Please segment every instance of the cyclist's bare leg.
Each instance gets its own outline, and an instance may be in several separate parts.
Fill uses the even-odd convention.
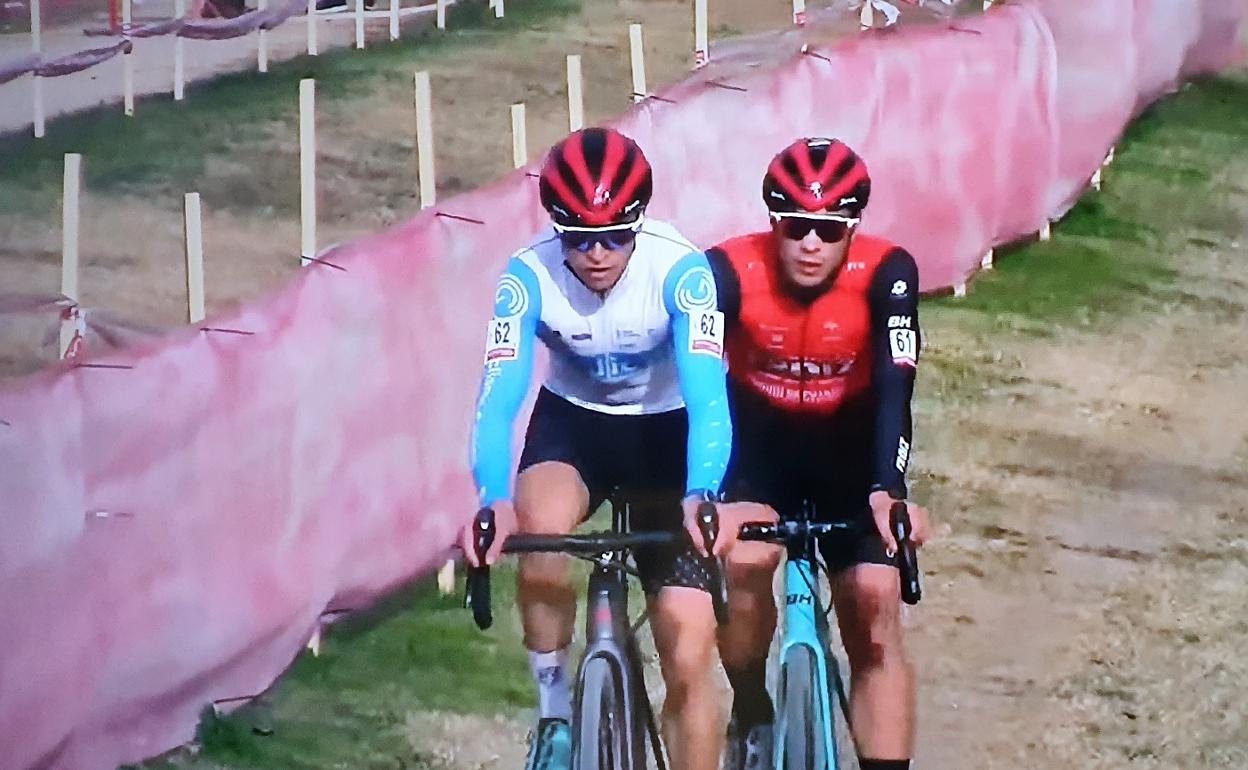
[[[900,618],[900,590],[897,569],[877,564],[859,564],[834,577],[832,591],[840,629],[851,669],[850,710],[859,756],[877,759],[909,759],[913,754],[915,726],[915,673],[904,651]]]
[[[564,648],[571,643],[575,621],[576,597],[569,573],[570,557],[562,554],[526,554],[519,558],[517,576],[517,602],[521,612],[525,647],[534,652],[548,652]],[[589,499],[587,488],[576,469],[570,465],[558,462],[544,462],[529,467],[517,477],[515,496],[518,528],[522,533],[566,534],[571,532],[586,515]]]
[[[718,770],[723,736],[723,721],[718,688],[713,676],[716,627],[710,596],[705,591],[686,587],[666,587],[650,603],[651,624],[666,686],[666,698],[662,709],[664,734],[674,770]]]
[[[730,616],[728,625],[719,630],[719,649],[722,662],[729,671],[765,662],[777,623],[777,609],[773,591],[773,579],[782,554],[782,547],[773,544],[754,542],[738,542],[727,556],[726,573],[730,590],[728,595]]]

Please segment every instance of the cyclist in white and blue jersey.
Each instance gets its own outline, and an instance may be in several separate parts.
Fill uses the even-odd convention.
[[[610,128],[576,131],[550,152],[540,178],[541,199],[553,225],[511,258],[497,286],[495,317],[490,321],[473,443],[473,470],[482,505],[494,508],[498,530],[486,562],[493,562],[510,532],[569,533],[613,490],[622,489],[632,504],[632,529],[686,529],[700,550],[704,548],[693,519],[698,501],[719,491],[731,451],[732,436],[723,363],[723,321],[706,257],[670,225],[644,216],[652,191],[651,168],[637,144]],[[717,642],[705,560],[692,549],[639,551],[635,556],[651,609],[651,622],[667,688],[663,714],[674,769],[717,770],[722,736],[717,689],[712,674]],[[534,554],[519,559],[517,597],[539,699],[539,719],[529,754],[528,770],[564,770],[570,766],[572,697],[566,665],[575,619],[575,596],[565,555]],[[527,393],[539,341],[550,351],[549,373],[535,403],[512,487],[512,425]],[[470,561],[475,561],[469,525],[460,538]]]

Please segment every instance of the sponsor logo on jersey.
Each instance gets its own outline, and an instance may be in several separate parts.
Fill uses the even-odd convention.
[[[716,292],[713,277],[709,269],[703,266],[696,266],[687,270],[678,280],[675,290],[675,304],[680,311],[692,315],[697,311],[704,310],[714,310],[716,306]]]
[[[898,329],[902,328],[907,329],[911,328],[912,324],[912,318],[908,315],[893,315],[888,318],[887,323],[887,328],[892,329]]]
[[[769,358],[765,360],[760,368],[768,374],[787,379],[822,378],[834,378],[846,376],[853,367],[856,360],[852,357],[829,361],[817,361],[800,358]]]
[[[496,291],[495,302],[496,316],[520,316],[528,309],[530,300],[528,290],[518,278],[509,273],[503,275],[500,279]]]
[[[904,474],[907,466],[910,449],[910,446],[904,436],[899,437],[896,459],[896,468],[899,472]]]

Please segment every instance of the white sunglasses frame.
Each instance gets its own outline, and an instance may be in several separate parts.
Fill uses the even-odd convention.
[[[770,217],[773,222],[779,222],[786,219],[804,219],[826,221],[834,221],[841,222],[850,227],[856,227],[861,221],[861,217],[853,217],[830,213],[826,214],[821,214],[802,212],[770,212]]]
[[[631,230],[639,233],[646,216],[642,214],[633,222],[615,225],[591,227],[565,226],[552,221],[553,227],[556,233],[592,233]]]

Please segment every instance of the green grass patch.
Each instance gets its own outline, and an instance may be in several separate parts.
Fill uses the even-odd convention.
[[[546,0],[515,4],[504,19],[496,19],[484,2],[465,2],[449,7],[448,31],[431,29],[410,33],[400,41],[373,43],[365,53],[347,48],[272,64],[267,75],[251,72],[226,75],[207,82],[188,85],[186,102],[173,102],[171,95],[155,95],[139,99],[135,118],[126,118],[117,105],[106,105],[49,121],[46,138],[37,140],[24,133],[0,137],[0,167],[6,169],[0,183],[0,210],[41,212],[51,210],[59,199],[64,153],[84,154],[84,185],[104,194],[193,189],[213,158],[246,158],[238,149],[264,146],[264,140],[283,136],[295,141],[298,118],[298,81],[315,77],[322,121],[329,103],[356,101],[391,83],[409,84],[414,71],[456,50],[500,44],[514,33],[578,11],[581,0]]]
[[[1089,191],[1053,230],[1053,239],[1006,250],[993,271],[977,274],[967,298],[935,298],[924,305],[931,317],[991,328],[1046,334],[1057,328],[1087,326],[1135,310],[1148,309],[1176,297],[1174,285],[1179,276],[1173,256],[1194,243],[1212,249],[1237,232],[1242,218],[1229,198],[1236,182],[1225,175],[1230,160],[1248,158],[1248,74],[1241,72],[1202,79],[1158,104],[1130,126],[1117,149],[1115,163],[1106,171],[1103,191]]]
[[[495,626],[485,633],[476,628],[459,595],[442,597],[429,581],[399,591],[370,608],[326,629],[319,658],[304,651],[266,697],[228,716],[217,716],[206,708],[197,731],[197,752],[181,750],[142,765],[149,770],[172,768],[384,768],[427,766],[404,731],[409,712],[434,709],[463,713],[493,714],[531,707],[535,697],[515,615],[514,571],[505,565],[495,570],[494,591]]]

